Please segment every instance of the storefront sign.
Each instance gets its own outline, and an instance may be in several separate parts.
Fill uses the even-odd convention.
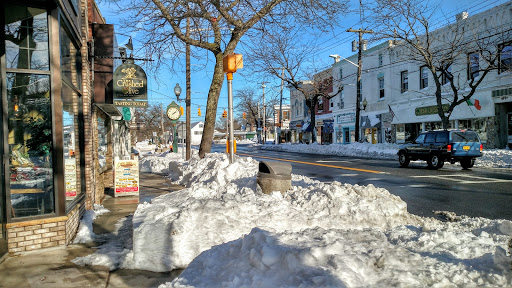
[[[343,124],[344,123],[351,123],[355,122],[355,113],[344,113],[346,114],[341,114],[337,115],[337,123]]]
[[[113,77],[113,87],[114,99],[123,100],[147,100],[147,79],[145,71],[139,66],[133,63],[127,61],[118,67],[115,71]]]
[[[74,158],[66,158],[65,161],[65,189],[66,199],[68,200],[73,199],[77,196],[77,192],[76,181],[77,183],[76,174],[76,159]]]
[[[438,109],[437,105],[435,105],[433,106],[419,107],[415,109],[415,115],[418,116],[422,116],[426,115],[437,114],[438,113]],[[444,112],[447,112],[449,108],[449,104],[443,104],[442,107]]]
[[[115,163],[114,179],[115,183],[115,196],[138,195],[139,191],[139,171],[138,160],[116,160]]]
[[[128,101],[118,100],[114,100],[114,104],[115,106],[124,107],[129,107],[142,108],[146,108],[147,106],[147,101]]]

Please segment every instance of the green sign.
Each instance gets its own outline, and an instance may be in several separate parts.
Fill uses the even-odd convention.
[[[147,77],[145,71],[139,66],[128,61],[118,67],[115,71],[113,77],[113,87],[114,99],[127,100],[147,100]]]
[[[130,108],[126,107],[123,107],[122,111],[123,117],[124,120],[129,121],[131,120],[131,115],[132,117],[131,113]]]
[[[438,109],[437,105],[432,106],[420,107],[419,107],[415,109],[415,114],[416,116],[420,116],[436,114],[438,113]],[[450,105],[448,104],[443,104],[442,107],[444,112],[447,112],[449,108]]]

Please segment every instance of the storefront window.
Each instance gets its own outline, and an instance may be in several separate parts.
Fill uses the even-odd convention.
[[[487,142],[487,134],[486,129],[487,131],[486,122],[486,118],[476,118],[478,119],[474,119],[472,122],[471,130],[475,131],[478,135],[483,143]]]
[[[80,49],[74,45],[70,38],[65,25],[63,21],[61,21],[60,30],[60,52],[61,69],[62,77],[67,80],[80,91],[81,87],[81,70],[82,70]]]
[[[21,6],[7,5],[5,9],[5,23],[4,28],[5,32],[6,58],[6,67],[16,69],[49,70],[48,35],[47,14],[45,10],[36,8]]]
[[[100,170],[104,170],[106,167],[106,162],[107,142],[107,138],[106,131],[105,122],[102,118],[98,117],[97,122],[98,120],[98,153]]]
[[[405,124],[397,124],[396,127],[396,142],[399,143],[405,143],[406,136],[405,133]]]
[[[65,84],[63,83],[61,92],[62,98],[63,124],[63,141],[65,184],[66,201],[69,205],[80,193],[80,158],[79,156],[81,152],[79,148],[78,119],[78,94]]]
[[[8,105],[8,135],[10,174],[11,212],[13,217],[31,216],[50,213],[54,213],[54,197],[52,151],[52,117],[50,93],[50,79],[48,75],[41,75],[14,73],[6,73]]]

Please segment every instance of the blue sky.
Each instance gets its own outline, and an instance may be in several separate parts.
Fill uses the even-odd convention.
[[[342,17],[341,30],[329,33],[317,41],[321,46],[314,51],[316,57],[315,67],[328,68],[334,61],[329,55],[338,54],[346,58],[353,54],[351,50],[351,41],[357,38],[355,33],[344,32],[349,28],[371,28],[371,23],[360,22],[359,8],[359,1],[350,0],[350,13]],[[183,90],[181,98],[185,98],[185,54],[176,68],[177,75],[160,73],[155,75],[148,72],[148,101],[152,104],[162,103],[165,107],[173,101],[176,101],[173,90],[174,86],[179,83]],[[204,121],[206,102],[214,64],[210,63],[204,68],[204,63],[192,58],[191,62],[193,70],[191,78],[191,101],[192,105],[191,114],[192,122]],[[509,1],[499,0],[485,0],[481,1],[469,0],[446,1],[438,0],[428,1],[434,6],[440,5],[435,15],[436,25],[443,26],[455,20],[455,15],[466,10],[470,16]],[[248,78],[239,73],[234,73],[233,90],[250,87],[261,93],[261,81],[271,81],[267,84],[266,97],[275,97],[279,92],[281,80],[269,75],[266,79],[256,80],[252,77]],[[120,24],[120,17],[126,17],[115,12],[115,5],[111,5],[106,1],[99,1],[98,5],[101,12],[108,24],[115,24],[116,32],[126,34]],[[224,82],[217,110],[217,120],[228,106],[227,102],[227,86]],[[137,33],[131,33],[136,51],[142,43],[139,42]],[[128,37],[117,34],[118,42],[120,46],[127,43]],[[283,95],[286,103],[290,92],[285,88]],[[235,116],[248,111],[240,111],[235,105],[234,110]],[[244,61],[244,71],[249,69],[250,63]],[[198,108],[201,108],[201,116],[198,116]],[[379,43],[370,43],[370,47]],[[143,63],[135,62],[143,67]],[[370,1],[363,1],[364,4]]]

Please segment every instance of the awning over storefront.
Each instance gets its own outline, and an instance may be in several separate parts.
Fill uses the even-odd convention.
[[[95,103],[93,104],[97,107],[111,118],[111,119],[116,120],[118,121],[123,119],[123,115],[121,113],[114,104],[99,103]]]
[[[303,124],[302,129],[303,132],[311,132],[312,130],[312,128],[309,122],[307,122]]]

